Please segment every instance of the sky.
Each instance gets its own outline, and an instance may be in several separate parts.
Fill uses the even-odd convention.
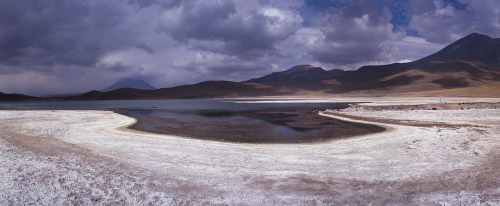
[[[288,69],[297,64],[309,64],[329,70],[334,69],[354,70],[364,65],[375,65],[418,60],[471,33],[476,32],[496,38],[500,37],[500,1],[496,0],[198,0],[0,0],[0,92],[40,95],[84,92],[102,89],[121,79],[136,78],[144,80],[158,88],[170,87],[210,80],[222,80],[241,81]]]

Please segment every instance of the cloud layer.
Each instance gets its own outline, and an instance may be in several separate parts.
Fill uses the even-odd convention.
[[[312,64],[330,69],[334,68],[355,69],[365,64],[381,64],[414,60],[433,53],[447,44],[473,32],[483,33],[494,37],[500,32],[500,2],[493,0],[478,1],[448,0],[365,0],[320,2],[316,1],[240,0],[197,1],[191,0],[39,0],[0,0],[0,91],[40,95],[52,93],[81,92],[103,88],[122,78],[142,78],[157,87],[166,87],[208,80],[245,80],[272,72],[286,69],[296,64]]]

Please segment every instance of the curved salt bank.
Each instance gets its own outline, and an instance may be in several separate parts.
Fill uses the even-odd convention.
[[[452,128],[412,127],[399,125],[384,125],[394,128],[386,132],[358,137],[319,143],[299,144],[244,144],[217,142],[165,135],[152,134],[124,129],[128,125],[134,123],[134,119],[111,112],[103,111],[0,111],[1,132],[47,138],[53,138],[124,165],[133,170],[152,171],[159,177],[176,180],[177,184],[164,184],[161,193],[168,194],[179,189],[179,184],[188,186],[182,187],[190,196],[174,196],[173,199],[188,199],[194,203],[203,203],[208,198],[210,202],[222,204],[262,204],[266,203],[289,204],[307,203],[313,201],[325,203],[339,203],[352,200],[352,194],[361,197],[373,197],[372,201],[391,199],[389,194],[413,195],[404,199],[414,203],[421,198],[426,198],[430,203],[445,199],[452,203],[458,193],[454,188],[445,188],[447,192],[437,194],[434,189],[436,180],[455,173],[459,179],[476,167],[483,164],[492,151],[498,147],[498,127],[490,126],[499,123],[500,112],[477,110],[452,119],[478,119],[490,121],[486,132],[469,128]],[[418,119],[421,111],[402,111],[399,115]],[[467,148],[459,148],[460,143],[469,141]],[[464,191],[463,196],[474,195],[474,191]],[[444,111],[438,111],[441,116],[448,116]],[[371,115],[361,111],[355,115]],[[478,136],[483,137],[471,141]],[[398,200],[397,196],[391,200]]]

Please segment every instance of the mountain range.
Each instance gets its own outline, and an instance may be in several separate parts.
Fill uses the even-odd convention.
[[[0,101],[24,101],[33,100],[37,100],[41,99],[41,98],[29,96],[21,94],[7,94],[0,92]]]
[[[119,89],[126,88],[130,88],[144,90],[153,90],[157,89],[145,81],[138,79],[122,79],[110,86],[100,91],[103,92],[107,92]]]
[[[100,92],[107,92],[119,89],[126,88],[136,89],[143,90],[153,90],[157,89],[145,81],[138,79],[134,79],[128,78],[126,79],[122,79],[104,89],[100,90]],[[63,94],[54,94],[42,96],[45,98],[54,98],[69,97],[78,96],[84,93],[65,93]]]
[[[328,71],[326,71],[322,68],[309,65],[298,65],[293,67],[288,70],[281,72],[275,72],[271,74],[258,78],[251,79],[244,82],[255,83],[262,83],[266,84],[270,83],[289,82],[304,80],[313,80],[329,78],[336,77],[341,75],[345,72],[342,70],[335,69]]]
[[[336,69],[329,70],[309,65],[297,65],[285,71],[278,72],[241,82],[221,81],[209,81],[200,83],[169,88],[155,89],[145,82],[133,83],[141,86],[126,88],[119,82],[101,91],[93,91],[75,96],[57,98],[62,99],[84,100],[97,99],[162,99],[236,97],[318,95],[332,94],[345,95],[437,95],[470,96],[498,96],[500,92],[500,40],[481,34],[473,33],[447,46],[440,51],[416,61],[405,63],[396,63],[387,65],[365,66],[353,71],[347,71]],[[15,98],[25,98],[25,96]]]

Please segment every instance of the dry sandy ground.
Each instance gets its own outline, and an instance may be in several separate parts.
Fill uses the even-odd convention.
[[[326,142],[310,144],[243,144],[215,142],[136,132],[123,128],[136,120],[115,113],[102,111],[0,111],[0,205],[34,204],[39,205],[95,204],[144,205],[172,204],[272,205],[484,205],[500,205],[500,109],[454,110],[371,111],[360,108],[350,108],[332,114],[356,116],[364,121],[389,127],[388,132]],[[368,99],[376,104],[392,104],[390,99]],[[403,123],[426,123],[421,126],[407,126]],[[379,123],[383,120],[392,120],[394,124]],[[425,99],[415,100],[404,103],[417,103]],[[428,126],[432,122],[439,126]]]

